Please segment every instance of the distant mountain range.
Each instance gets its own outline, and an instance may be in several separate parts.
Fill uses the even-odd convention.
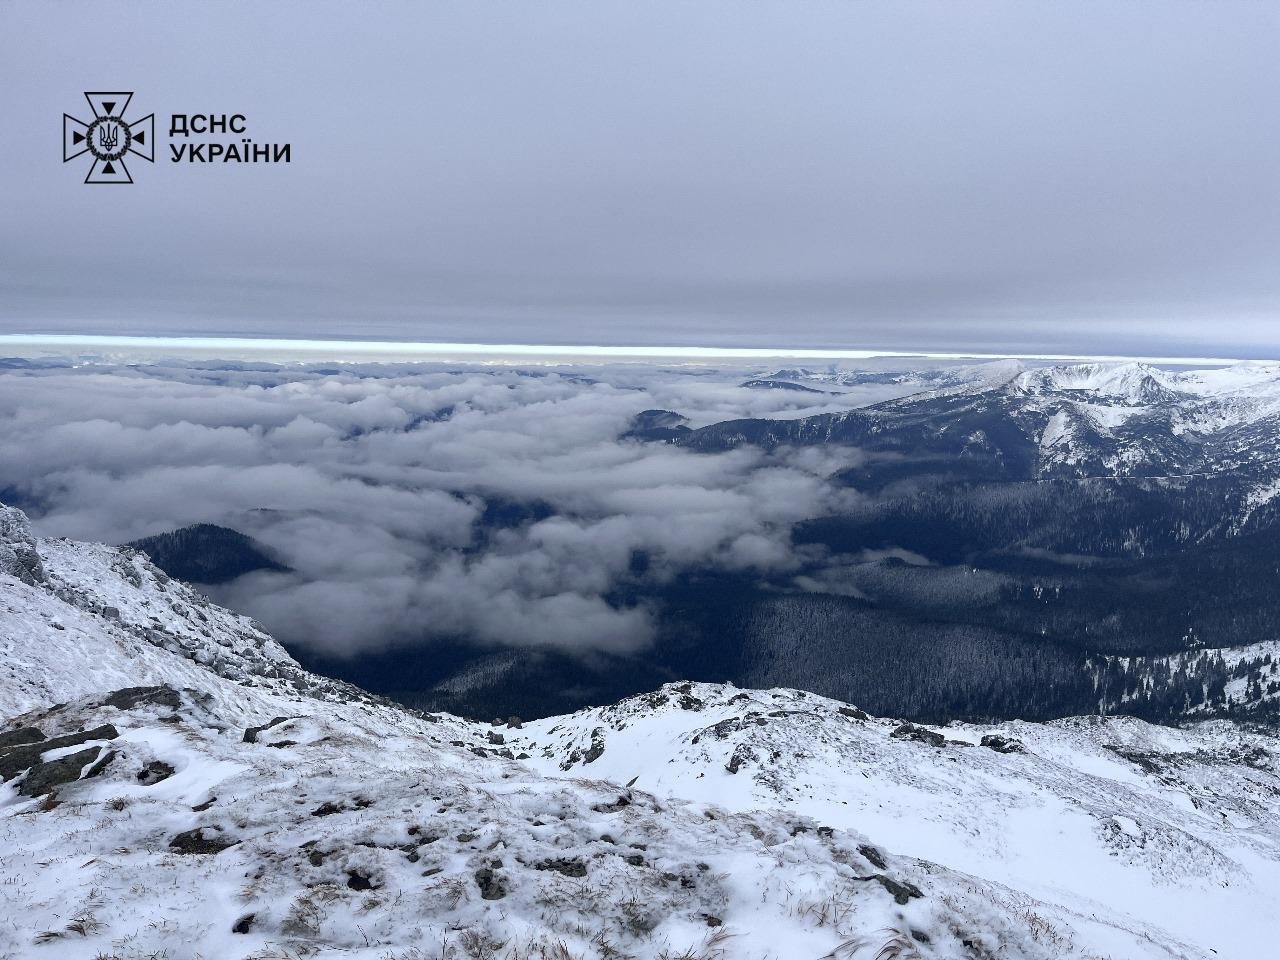
[[[639,419],[656,440],[710,453],[746,446],[840,445],[857,449],[859,462],[831,479],[861,494],[846,513],[802,521],[791,532],[809,562],[798,576],[772,581],[693,573],[677,586],[619,591],[620,599],[650,604],[662,612],[659,642],[644,656],[586,664],[545,654],[470,654],[463,637],[406,689],[396,657],[365,659],[351,678],[415,703],[485,716],[509,701],[534,714],[607,701],[675,676],[756,686],[790,685],[917,719],[1036,717],[1114,710],[1157,719],[1246,713],[1262,719],[1280,713],[1280,679],[1273,655],[1280,609],[1280,364],[1249,363],[1218,370],[1173,372],[1137,363],[1026,368],[1014,360],[938,372],[867,375],[922,389],[902,398],[846,412],[790,420],[740,419],[688,430],[672,411],[650,411]],[[863,374],[780,370],[769,379],[848,384]]]
[[[896,470],[902,476],[952,475],[961,479],[1016,480],[1179,476],[1232,473],[1249,482],[1254,506],[1280,492],[1271,490],[1280,474],[1280,364],[1246,363],[1223,369],[1176,373],[1137,363],[1073,365],[1027,370],[1017,361],[1002,361],[934,376],[934,385],[908,396],[847,412],[792,420],[745,419],[717,423],[691,432],[679,442],[697,450],[721,450],[744,444],[763,445],[834,443],[855,445],[870,454],[893,455],[914,465]]]

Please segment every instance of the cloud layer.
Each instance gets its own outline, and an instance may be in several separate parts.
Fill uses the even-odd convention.
[[[372,365],[329,370],[256,364],[174,364],[103,366],[6,371],[0,382],[0,492],[34,506],[38,533],[120,543],[202,521],[234,527],[265,543],[292,571],[253,573],[228,586],[219,598],[254,615],[287,641],[337,655],[449,636],[487,645],[621,652],[642,648],[653,636],[652,610],[616,599],[619,585],[656,585],[694,569],[717,569],[772,576],[796,568],[787,532],[794,521],[838,509],[853,495],[826,482],[857,453],[819,448],[769,453],[748,449],[708,456],[667,445],[618,440],[635,413],[648,408],[676,409],[698,424],[744,415],[792,416],[843,409],[890,395],[902,388],[882,384],[832,396],[740,388],[738,382],[757,371],[619,366],[596,370]]]

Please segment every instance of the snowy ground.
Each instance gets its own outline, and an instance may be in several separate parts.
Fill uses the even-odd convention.
[[[86,742],[44,752],[40,766],[87,749],[95,775],[29,798],[21,773],[0,788],[0,957],[99,958],[621,958],[1154,958],[1255,957],[1280,934],[1276,739],[1222,722],[1176,731],[1126,720],[944,727],[944,746],[890,736],[898,725],[805,693],[677,684],[621,704],[508,729],[413,713],[303,671],[257,627],[164,577],[140,555],[90,544],[30,540],[14,510],[0,514],[0,736],[28,725],[51,737],[113,725]],[[1025,753],[1002,753],[976,744],[993,731],[1022,741]],[[161,688],[131,697],[109,694],[139,684]],[[283,720],[246,741],[245,728]]]
[[[796,690],[744,691],[714,685],[682,684],[612,706],[527,724],[520,745],[543,771],[629,780],[656,794],[713,802],[733,811],[785,807],[833,826],[862,830],[891,848],[1023,892],[1090,927],[1089,939],[1104,956],[1136,956],[1119,931],[1160,944],[1173,956],[1247,956],[1280,932],[1280,798],[1274,733],[1248,731],[1228,722],[1202,723],[1179,731],[1128,718],[1079,718],[1044,724],[1013,722],[989,728],[960,724],[931,729],[946,738],[944,746],[890,736],[900,721],[852,716],[848,705]],[[992,733],[1020,742],[1024,751],[1004,754],[978,744]]]

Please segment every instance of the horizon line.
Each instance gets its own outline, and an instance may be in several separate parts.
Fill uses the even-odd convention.
[[[0,334],[0,349],[11,346],[29,349],[82,348],[109,350],[187,350],[202,353],[231,350],[255,353],[286,352],[331,355],[337,354],[382,355],[405,359],[421,357],[530,360],[563,358],[608,360],[649,359],[683,360],[750,359],[839,360],[893,359],[948,360],[1030,360],[1037,361],[1136,362],[1167,366],[1226,366],[1240,363],[1277,361],[1240,358],[1204,357],[1168,357],[1107,354],[992,353],[886,349],[677,346],[673,345],[641,346],[455,343],[426,341],[321,340],[268,337],[162,336],[43,334]]]

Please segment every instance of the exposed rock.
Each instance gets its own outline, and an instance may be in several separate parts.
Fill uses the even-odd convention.
[[[258,735],[265,731],[288,721],[290,718],[279,716],[274,718],[264,725],[250,727],[245,730],[242,738],[242,742],[251,744],[257,742]]]
[[[630,806],[632,802],[629,795],[620,795],[614,802],[597,804],[592,807],[593,811],[604,813],[613,813]]]
[[[946,743],[946,739],[943,735],[908,722],[894,729],[889,735],[895,739],[920,742],[936,747],[943,747]]]
[[[199,827],[178,834],[170,840],[169,845],[172,852],[187,855],[215,855],[236,844],[240,841],[223,836],[220,828],[215,826]]]
[[[350,889],[363,891],[366,890],[376,889],[378,885],[374,883],[371,877],[359,871],[348,871],[348,878],[347,885]]]
[[[484,900],[497,900],[502,899],[508,894],[503,878],[492,869],[485,867],[476,871],[474,877]]]
[[[738,746],[734,751],[730,759],[726,764],[725,769],[732,774],[736,774],[744,763],[758,759],[754,751],[744,744]]]
[[[906,882],[900,882],[881,874],[875,874],[870,877],[857,879],[873,880],[879,883],[894,899],[900,905],[905,905],[912,899],[924,897],[922,891],[913,884]]]
[[[21,727],[0,734],[0,754],[13,747],[43,741],[46,737],[41,731],[34,727]]]
[[[118,737],[118,732],[114,726],[107,724],[89,730],[11,748],[0,755],[0,780],[8,780],[25,770],[39,764],[42,756],[45,752],[97,740],[111,740]]]
[[[94,775],[102,770],[115,757],[112,751],[102,751],[96,746],[60,758],[33,766],[18,787],[19,793],[26,796],[38,796],[51,792],[57,787]]]
[[[588,764],[593,762],[601,757],[605,751],[605,746],[604,733],[601,728],[597,728],[592,731],[592,740],[591,747],[587,750],[583,756],[583,763]]]
[[[168,686],[161,685],[157,686],[144,686],[125,688],[110,693],[102,702],[104,706],[110,706],[122,710],[129,710],[139,706],[152,705],[177,710],[181,705],[181,698],[178,691]]]
[[[858,852],[869,862],[878,869],[883,870],[887,868],[887,862],[879,850],[873,846],[864,844],[858,847]]]
[[[28,517],[22,511],[11,507],[0,506],[0,573],[10,575],[32,586],[45,583],[47,578],[43,564],[30,533]]]
[[[982,746],[1003,754],[1018,753],[1023,753],[1027,750],[1021,741],[996,734],[983,735],[980,742]]]
[[[149,761],[135,776],[140,785],[149,786],[169,778],[175,773],[175,769],[168,763],[158,760]]]
[[[843,706],[838,708],[838,712],[843,716],[853,719],[864,721],[869,719],[869,715],[860,708]]]
[[[586,863],[580,859],[561,858],[553,860],[547,860],[537,864],[535,869],[555,871],[569,877],[581,878],[587,875]]]

